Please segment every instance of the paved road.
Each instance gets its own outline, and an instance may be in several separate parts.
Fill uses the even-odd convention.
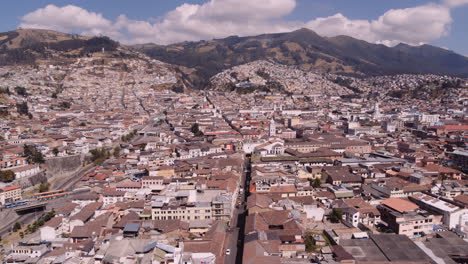
[[[250,180],[250,159],[246,157],[244,172],[241,181],[244,192],[240,194],[238,200],[242,202],[238,209],[236,207],[231,224],[231,228],[227,240],[227,249],[230,249],[230,255],[225,255],[224,263],[229,264],[242,263],[243,250],[244,238],[245,224],[247,213],[246,208],[247,198],[249,194],[248,189],[246,182]]]
[[[96,168],[97,166],[91,163],[85,166],[76,172],[71,176],[62,178],[56,181],[52,189],[57,190],[69,190],[87,173],[92,170]]]
[[[8,209],[2,208],[0,212],[0,237],[2,237],[12,230],[13,225],[17,222],[21,223],[23,226],[28,224],[32,222],[42,216],[45,212],[37,212],[24,215],[17,215],[15,211],[16,208],[12,208]],[[91,164],[82,168],[73,175],[69,177],[66,177],[57,181],[53,189],[57,190],[61,189],[65,190],[69,190],[89,171],[95,168],[95,165]],[[49,200],[47,206],[47,210],[57,209],[61,207],[66,202],[66,198],[58,198],[60,199]]]
[[[10,211],[8,214],[11,214],[15,216],[15,217],[8,220],[8,222],[3,222],[3,220],[2,219],[2,223],[6,223],[1,226],[0,228],[0,237],[2,237],[7,234],[11,231],[15,223],[18,222],[23,226],[27,225],[27,224],[31,223],[37,219],[42,216],[43,212],[32,213],[30,214],[18,216],[14,210],[15,209],[9,209]],[[2,210],[2,215],[3,213],[7,214],[4,210],[3,212]]]

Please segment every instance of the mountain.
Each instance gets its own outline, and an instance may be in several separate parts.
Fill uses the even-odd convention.
[[[239,37],[235,36],[207,41],[191,42],[186,42],[164,46],[152,44],[140,45],[135,48],[156,59],[172,64],[194,69],[196,76],[192,76],[194,81],[201,84],[212,76],[223,70],[236,66],[259,60],[266,60],[281,64],[298,66],[301,70],[317,70],[323,72],[351,75],[369,76],[401,74],[405,73],[424,74],[439,74],[468,77],[468,58],[444,49],[428,45],[415,47],[403,44],[393,47],[388,47],[384,45],[373,44],[347,36],[323,37],[308,29],[301,29],[290,33],[270,34],[248,37]]]
[[[75,61],[74,59],[105,50],[109,56],[118,57],[127,57],[130,53],[122,51],[120,44],[107,37],[85,37],[46,30],[28,29],[18,29],[18,30],[0,33],[0,65],[33,64],[41,60],[45,60],[59,64],[64,64]]]
[[[119,89],[125,84],[141,90],[149,89],[153,90],[172,89],[181,92],[190,87],[185,87],[179,72],[178,67],[152,59],[132,48],[122,45],[115,41],[103,36],[95,37],[86,37],[45,30],[21,29],[0,34],[0,89],[14,91],[16,86],[26,88],[26,93],[33,95],[37,93],[49,94],[55,98],[63,92],[83,84],[83,90],[87,87],[105,85]],[[32,81],[30,76],[35,76]]]
[[[208,89],[218,90],[232,92],[234,91],[241,94],[251,93],[255,91],[270,92],[280,92],[284,94],[307,94],[314,95],[321,94],[333,96],[343,96],[350,95],[356,92],[346,87],[333,82],[329,76],[322,74],[318,74],[311,71],[303,71],[294,66],[288,66],[267,61],[259,60],[230,68],[217,74],[210,79]]]
[[[424,45],[416,47],[403,44],[392,47],[370,43],[347,36],[323,37],[308,29],[301,29],[293,32],[245,37],[234,36],[206,41],[186,42],[169,45],[142,44],[131,46],[125,46],[106,37],[85,37],[46,30],[25,29],[0,33],[0,65],[35,64],[42,61],[46,61],[51,64],[62,64],[73,63],[76,59],[105,51],[107,58],[136,58],[142,53],[153,59],[164,62],[178,77],[179,90],[187,88],[203,89],[210,85],[210,78],[223,71],[233,67],[257,61],[266,61],[289,66],[296,66],[299,70],[355,76],[373,76],[409,73],[420,74],[435,74],[468,77],[468,58],[444,49],[428,45]]]

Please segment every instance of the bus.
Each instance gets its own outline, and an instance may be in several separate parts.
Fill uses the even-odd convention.
[[[26,201],[15,201],[17,202],[13,202],[6,204],[5,204],[4,208],[13,208],[15,207],[27,205],[29,203]]]
[[[37,201],[43,201],[53,199],[64,197],[68,196],[70,194],[66,192],[62,192],[64,193],[58,193],[46,195],[43,195],[36,198]]]
[[[52,199],[65,196],[69,194],[63,190],[56,190],[54,191],[45,192],[34,194],[33,197],[37,200],[45,200]]]

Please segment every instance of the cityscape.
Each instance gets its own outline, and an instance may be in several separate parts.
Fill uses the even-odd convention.
[[[26,26],[34,12],[22,17],[21,27],[0,34],[0,263],[77,264],[114,263],[193,264],[268,263],[443,264],[468,263],[468,57],[434,46],[401,44],[388,47],[371,39],[360,40],[345,36],[321,37],[311,30],[326,34],[316,28],[246,34],[239,37],[213,35],[205,38],[154,44],[135,36],[132,43],[118,35],[67,31],[60,28]],[[208,13],[218,1],[210,0],[203,4],[192,4]],[[299,4],[303,0],[278,0],[271,3],[293,2]],[[468,7],[461,2],[449,8]],[[218,0],[229,6],[233,0]],[[56,7],[46,6],[41,14]]]

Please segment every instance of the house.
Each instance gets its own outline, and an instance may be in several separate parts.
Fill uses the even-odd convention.
[[[338,167],[334,166],[332,167],[324,167],[322,170],[322,178],[327,180],[326,181],[326,182],[334,185],[339,185],[343,184],[351,186],[360,186],[362,183],[362,178],[358,175],[352,173],[348,167]]]
[[[141,178],[141,180],[142,188],[146,188],[151,190],[154,191],[160,191],[164,189],[165,188],[164,183],[164,181],[165,177],[161,176],[145,176]]]
[[[44,255],[48,250],[48,249],[47,245],[43,244],[42,245],[34,246],[17,246],[12,248],[9,255],[6,259],[12,258],[13,260],[15,259],[28,258],[38,258]]]
[[[18,179],[26,178],[37,174],[41,171],[39,166],[35,165],[25,165],[27,166],[23,166],[10,169],[15,173],[15,178]]]
[[[468,233],[468,209],[460,207],[453,202],[445,199],[443,200],[434,195],[419,193],[408,197],[411,201],[417,204],[421,208],[429,211],[433,213],[438,215],[442,215],[442,221],[445,226],[452,230],[456,230]]]
[[[343,199],[335,200],[332,205],[333,208],[340,209],[343,213],[343,220],[355,227],[357,227],[361,224],[368,226],[374,226],[380,223],[380,214],[379,210],[361,198],[352,198],[350,199]]]
[[[62,226],[63,220],[63,216],[56,216],[51,219],[47,222],[46,222],[44,226],[40,228],[40,235],[41,241],[46,241],[50,242],[53,241],[60,236],[63,232]]]
[[[421,237],[434,232],[434,225],[440,224],[440,219],[431,214],[426,211],[420,210],[416,204],[407,200],[392,197],[385,200],[377,207],[381,214],[382,221],[386,222],[389,228],[393,230],[397,234],[405,235],[411,238]]]
[[[430,190],[430,185],[421,185],[404,180],[400,178],[394,177],[389,178],[383,178],[373,182],[370,185],[370,187],[383,197],[397,197],[401,198],[413,195],[417,193]]]
[[[254,153],[260,154],[262,157],[275,156],[284,154],[285,150],[284,143],[285,142],[279,139],[274,139],[267,142],[257,146],[254,149]]]
[[[4,187],[3,189],[0,189],[0,205],[3,206],[6,204],[13,202],[18,201],[22,199],[22,188],[19,186],[15,185],[15,186]]]
[[[89,204],[97,202],[100,198],[99,194],[91,192],[89,193],[84,193],[71,196],[71,201],[76,204],[77,204],[81,207],[84,207]]]
[[[105,188],[102,193],[103,199],[104,207],[106,207],[112,204],[114,204],[118,202],[123,202],[124,200],[125,191],[119,191],[114,188]]]

